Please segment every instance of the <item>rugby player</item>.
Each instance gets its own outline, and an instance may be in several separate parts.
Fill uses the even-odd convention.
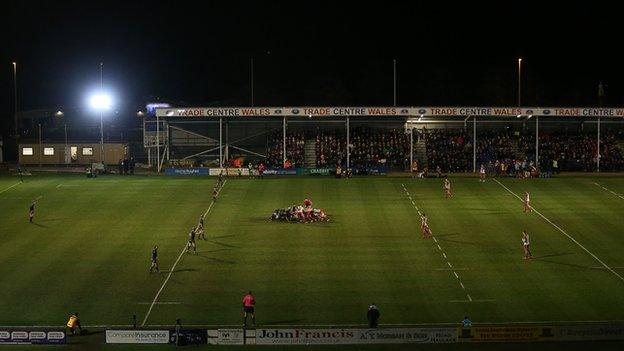
[[[451,198],[452,196],[451,188],[451,184],[447,177],[445,177],[444,182],[444,187],[443,185],[445,198]]]
[[[198,239],[200,239],[207,240],[205,239],[204,228],[204,217],[202,216],[200,216],[199,222],[197,228],[198,235]]]
[[[421,218],[421,229],[423,237],[423,238],[427,238],[431,236],[431,231],[428,225],[428,220],[425,213],[422,213]]]
[[[34,199],[29,208],[29,222],[32,223],[34,218],[35,212],[35,206],[36,202]]]
[[[522,233],[522,238],[524,255],[524,259],[528,259],[532,258],[532,254],[530,250],[530,241],[529,234],[525,231],[527,230],[523,230]]]
[[[481,164],[479,172],[479,181],[481,182],[485,182],[486,174],[486,170],[484,165],[482,164]]]
[[[256,323],[255,318],[255,299],[251,291],[249,291],[244,297],[242,302],[243,304],[243,311],[244,315],[243,322],[243,327],[247,327],[247,318],[248,314],[251,314],[253,326],[255,327]]]
[[[532,208],[530,205],[530,197],[529,193],[525,191],[524,208],[524,213],[531,212],[532,212]]]
[[[187,254],[192,246],[195,255],[196,254],[197,254],[196,248],[195,235],[196,237],[195,228],[191,228],[191,230],[189,234],[189,237],[186,249]]]
[[[159,272],[158,261],[158,246],[154,246],[152,250],[151,259],[151,265],[149,270],[150,274],[154,269],[157,272]]]

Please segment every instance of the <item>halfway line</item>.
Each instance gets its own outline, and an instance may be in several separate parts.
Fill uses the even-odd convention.
[[[624,282],[624,277],[623,277],[586,248],[575,239],[558,226],[532,206],[531,205],[532,210],[537,214],[543,219],[549,223],[557,229],[563,234],[576,244],[587,253],[590,255],[604,267],[612,273],[617,277]],[[514,195],[518,199],[522,202],[524,201],[506,186],[500,182],[495,178],[492,179],[510,193]]]

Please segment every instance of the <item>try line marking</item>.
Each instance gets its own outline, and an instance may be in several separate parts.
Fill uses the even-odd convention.
[[[5,192],[18,185],[22,183],[21,182],[17,182],[19,183],[16,183],[8,187],[3,190],[0,191],[0,194]]]
[[[165,280],[155,296],[142,323],[141,326],[145,326],[148,319],[154,306],[157,302],[157,300],[170,278],[180,260],[184,254],[186,250],[187,245],[185,244],[177,259],[172,267],[169,272]],[[202,217],[204,217],[208,214],[215,202],[214,198],[208,208]],[[227,181],[227,178],[217,192],[217,197]]]
[[[561,232],[563,234],[602,265],[602,266],[613,274],[618,278],[624,282],[624,278],[618,273],[586,248],[575,239],[558,226],[532,206],[530,206],[533,211],[539,216]],[[515,196],[519,201],[523,202],[522,198],[521,198],[507,187],[495,178],[491,178],[507,191]]]
[[[594,184],[599,187],[606,191],[607,191],[618,197],[623,200],[624,200],[624,197],[622,195],[618,194],[611,190],[599,184],[594,182],[593,184]]]

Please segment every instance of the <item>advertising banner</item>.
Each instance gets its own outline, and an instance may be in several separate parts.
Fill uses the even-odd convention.
[[[519,341],[540,341],[555,340],[555,327],[521,326],[494,326],[492,327],[484,327],[460,328],[458,332],[460,341],[475,342],[484,342]]]
[[[169,330],[106,330],[106,343],[129,343],[136,344],[134,343],[147,344],[168,344],[170,335]]]
[[[334,170],[329,168],[311,168],[308,170],[310,175],[329,175],[334,172]]]
[[[624,340],[624,325],[581,325],[577,326],[563,326],[557,328],[557,340],[564,341],[593,340]]]
[[[0,344],[66,344],[66,335],[64,331],[60,330],[4,330],[0,329]]]
[[[217,332],[217,338],[216,343],[222,345],[240,345],[244,344],[244,337],[245,337],[243,329],[218,329]]]
[[[480,117],[514,117],[518,116],[587,117],[624,117],[624,108],[561,107],[453,107],[382,107],[252,107],[196,107],[174,108],[156,108],[156,114],[161,117],[181,117],[185,118],[212,117],[298,117],[318,118],[327,117],[356,117],[360,116],[373,117],[465,117],[469,116]]]
[[[210,173],[208,173],[208,168],[166,168],[165,171],[165,175],[170,176],[206,176]]]
[[[280,168],[269,168],[265,170],[263,174],[266,175],[297,175],[297,169],[291,168],[286,169]]]
[[[454,328],[390,328],[386,329],[257,329],[255,343],[261,345],[274,345],[283,344],[296,345],[329,344],[333,345],[340,344],[381,344],[404,343],[453,343],[457,342],[457,330]]]
[[[195,345],[207,344],[207,337],[208,337],[206,329],[181,329],[178,333],[173,329],[169,331],[170,338],[169,343],[174,344],[178,346]]]

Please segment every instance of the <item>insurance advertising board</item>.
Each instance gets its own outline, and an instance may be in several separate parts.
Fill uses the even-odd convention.
[[[143,344],[164,344],[169,343],[170,334],[169,330],[106,330],[106,343],[120,343]]]
[[[290,345],[339,344],[381,344],[404,343],[452,343],[457,342],[457,330],[454,328],[401,328],[367,329],[348,329],[338,328],[336,329],[260,329],[256,330],[256,334],[255,343],[261,345],[273,345],[286,344]]]

